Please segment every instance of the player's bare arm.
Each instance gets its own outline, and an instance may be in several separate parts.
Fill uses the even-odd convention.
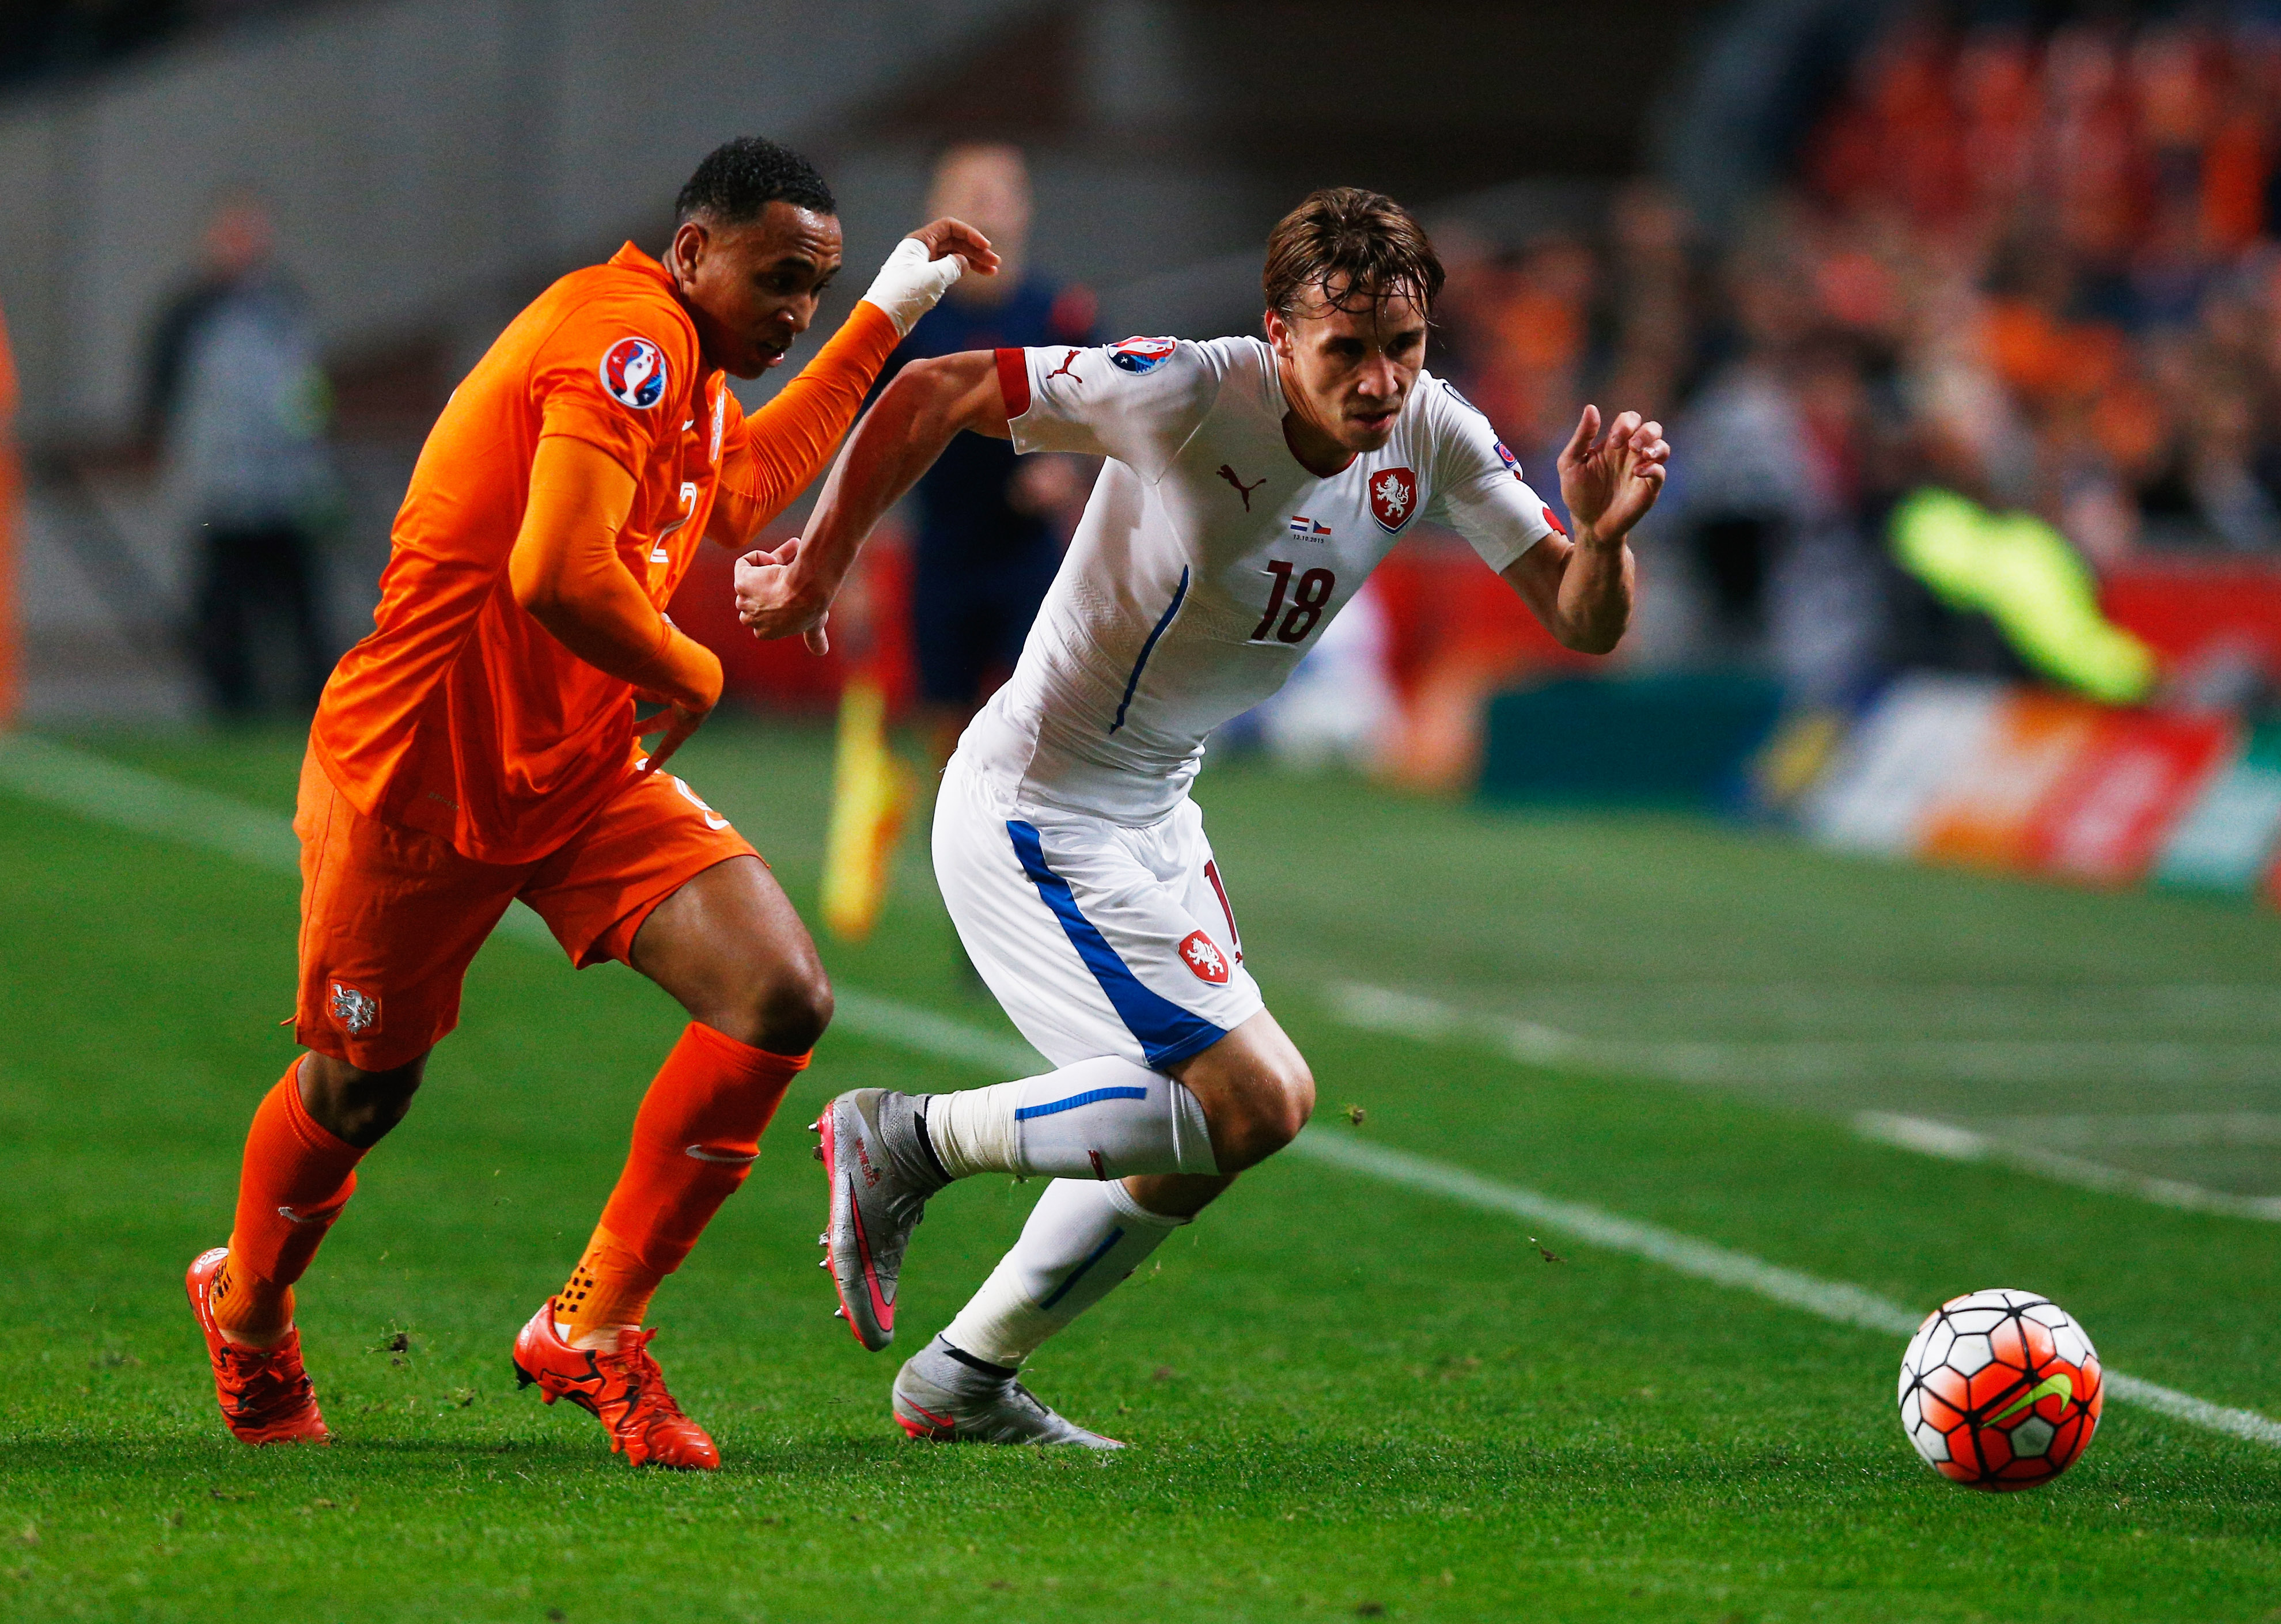
[[[965,430],[1009,438],[1007,411],[993,352],[978,351],[915,361],[900,373],[857,428],[824,486],[806,533],[772,550],[758,550],[738,561],[735,592],[741,622],[762,640],[801,633],[814,652],[824,653],[826,612],[865,539],[885,513],[913,486],[958,431]]]
[[[1558,463],[1563,495],[1577,529],[1574,538],[1549,535],[1502,573],[1564,647],[1597,655],[1612,651],[1628,626],[1634,597],[1635,565],[1626,537],[1656,501],[1666,476],[1669,449],[1659,423],[1630,411],[1620,414],[1603,437],[1598,407],[1588,405]]]

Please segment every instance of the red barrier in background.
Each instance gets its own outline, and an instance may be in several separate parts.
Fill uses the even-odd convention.
[[[2156,650],[2166,675],[2192,675],[2215,663],[2250,661],[2269,679],[2281,678],[2281,563],[2238,557],[2197,558],[2134,559],[2107,569],[2101,579],[2101,603],[2107,615]]]
[[[900,532],[883,528],[867,545],[853,578],[834,605],[829,623],[830,653],[821,657],[809,653],[799,638],[758,642],[738,623],[733,600],[733,554],[722,546],[704,545],[668,607],[677,626],[722,655],[727,697],[756,708],[826,715],[837,707],[842,685],[852,669],[869,665],[885,685],[891,708],[900,711],[912,697],[916,685],[909,624],[909,555]],[[771,529],[761,545],[773,546],[793,532]]]

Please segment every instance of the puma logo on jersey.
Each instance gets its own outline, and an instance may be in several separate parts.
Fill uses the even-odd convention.
[[[1055,371],[1048,375],[1048,382],[1064,375],[1075,376],[1073,367],[1074,360],[1083,352],[1080,349],[1071,348],[1067,352],[1063,360]]]
[[[1242,482],[1230,465],[1223,463],[1217,471],[1218,476],[1231,484],[1242,498],[1245,512],[1249,512],[1249,495],[1252,491],[1259,488],[1266,483],[1264,477],[1248,485]]]

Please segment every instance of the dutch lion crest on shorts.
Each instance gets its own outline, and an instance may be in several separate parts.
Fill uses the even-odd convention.
[[[361,1036],[377,1028],[380,1016],[379,1000],[345,984],[333,981],[329,989],[331,1014],[338,1025],[351,1036]]]

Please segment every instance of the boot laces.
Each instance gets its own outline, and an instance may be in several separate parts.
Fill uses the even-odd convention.
[[[308,1401],[313,1388],[296,1348],[285,1347],[265,1349],[224,1344],[225,1372],[239,1419],[266,1422]]]
[[[657,1333],[651,1328],[622,1334],[617,1350],[595,1356],[595,1362],[620,1383],[624,1407],[622,1426],[644,1427],[660,1422],[686,1424],[687,1419],[666,1386],[661,1367],[648,1350],[648,1344]]]

